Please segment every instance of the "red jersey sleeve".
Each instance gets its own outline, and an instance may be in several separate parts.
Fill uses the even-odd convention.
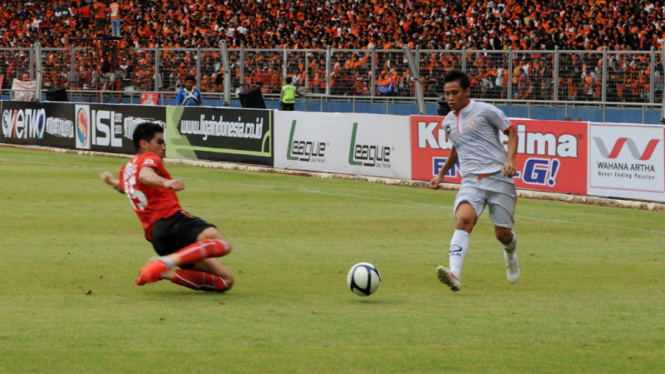
[[[141,165],[139,165],[139,172],[142,167],[149,167],[155,170],[156,171],[166,171],[164,167],[163,163],[160,157],[153,153],[149,153],[147,154],[146,154],[142,161]]]

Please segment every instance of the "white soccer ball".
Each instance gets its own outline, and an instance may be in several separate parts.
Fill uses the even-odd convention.
[[[361,296],[368,296],[374,293],[379,287],[381,280],[380,274],[377,268],[370,263],[362,262],[353,266],[348,273],[347,278],[347,283],[351,291],[355,294]]]

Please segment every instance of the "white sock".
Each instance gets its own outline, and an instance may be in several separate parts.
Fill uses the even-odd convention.
[[[508,259],[512,259],[515,257],[515,253],[517,240],[516,234],[512,231],[512,240],[510,244],[504,246],[505,251],[508,257]]]
[[[167,256],[163,256],[159,257],[159,260],[163,261],[167,267],[172,268],[176,265],[175,264],[174,260]]]
[[[454,234],[452,238],[449,253],[449,260],[450,268],[453,274],[459,279],[461,279],[461,272],[462,266],[468,250],[469,238],[469,233],[465,231],[461,230],[455,230]]]

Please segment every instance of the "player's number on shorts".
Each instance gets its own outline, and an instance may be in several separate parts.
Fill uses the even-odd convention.
[[[134,189],[134,185],[136,184],[136,176],[132,176],[132,177],[125,181],[125,191],[128,191],[127,195],[132,206],[136,210],[144,210],[148,203],[147,199],[145,195],[142,191]]]

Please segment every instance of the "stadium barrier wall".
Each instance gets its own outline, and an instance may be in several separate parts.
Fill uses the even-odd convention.
[[[149,121],[165,125],[165,107],[130,105],[50,103],[2,101],[2,132],[0,142],[12,144],[34,145],[127,154],[134,154],[135,150],[132,141],[132,137],[135,126],[142,122]]]
[[[273,110],[200,107],[166,107],[167,124],[166,129],[167,157],[233,162],[274,166],[274,150]]]
[[[131,136],[136,125],[145,121],[157,122],[166,127],[167,157],[248,163],[289,169],[339,173],[410,180],[428,180],[438,173],[452,147],[441,126],[442,116],[398,116],[363,114],[284,112],[266,110],[198,107],[171,107],[58,103],[11,102],[2,101],[2,120],[1,143],[43,146],[124,154],[134,154]],[[665,126],[590,122],[566,122],[511,119],[521,137],[518,147],[516,187],[531,190],[649,201],[665,202]],[[454,167],[445,182],[461,182],[459,170]]]
[[[340,173],[389,178],[411,179],[411,151],[409,141],[409,116],[361,114],[285,112],[277,111],[275,115],[276,126],[275,141],[275,166],[280,168]]]
[[[606,106],[598,108],[582,106],[577,106],[563,102],[558,104],[552,102],[544,104],[519,102],[508,105],[500,102],[490,100],[486,102],[493,104],[506,113],[507,117],[563,121],[567,118],[579,121],[654,124],[661,124],[662,111],[655,106],[626,106],[622,108]],[[386,97],[382,101],[368,102],[361,98],[349,97],[343,102],[321,97],[307,97],[296,102],[295,110],[310,112],[366,113],[400,115],[418,115],[418,107],[415,103],[401,102],[394,102],[394,98]],[[128,97],[105,97],[103,101],[91,101],[109,104],[141,104],[140,95],[136,93]],[[223,101],[219,99],[210,99],[203,97],[203,106],[223,107]],[[264,97],[267,109],[279,109],[279,102],[268,97]],[[425,104],[426,115],[436,115],[438,110],[438,104]],[[173,106],[176,102],[175,98],[161,98],[160,104],[166,106]],[[229,106],[233,108],[242,108],[240,100],[231,100]],[[71,102],[88,103],[92,102],[74,97]],[[10,95],[1,95],[0,100],[10,100]],[[481,99],[477,101],[486,101]]]
[[[142,122],[157,123],[166,128],[167,156],[171,157],[235,162],[273,166],[272,111],[205,107],[175,107],[128,105],[2,101],[2,131],[0,135],[0,143],[43,146],[124,154],[135,154],[132,138],[135,127]]]
[[[567,122],[511,119],[518,131],[519,137],[515,182],[517,188],[549,192],[569,193],[582,195],[665,202],[665,127],[658,125],[650,125],[580,122]],[[452,145],[441,125],[444,117],[430,116],[411,116],[412,166],[412,180],[428,180],[436,176],[449,155]],[[462,183],[457,164],[446,176],[446,182]],[[508,136],[502,135],[505,143]]]

